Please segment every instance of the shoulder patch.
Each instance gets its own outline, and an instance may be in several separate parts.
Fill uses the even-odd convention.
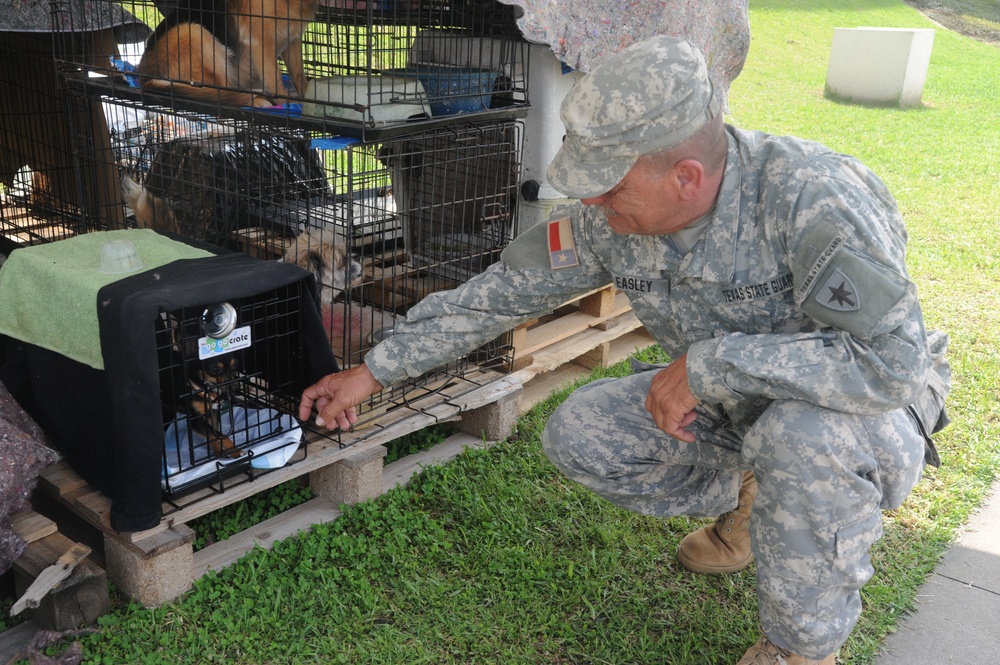
[[[577,266],[579,262],[572,233],[571,221],[569,217],[559,219],[548,222],[548,241],[550,264],[553,270]]]
[[[830,309],[843,312],[855,311],[861,309],[860,292],[849,276],[843,272],[837,267],[822,288],[817,298],[818,303]]]

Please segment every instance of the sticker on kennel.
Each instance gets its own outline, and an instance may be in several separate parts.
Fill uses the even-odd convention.
[[[198,339],[199,359],[203,360],[252,346],[251,331],[251,326],[244,326],[233,331],[230,335],[223,339],[218,339],[210,337],[202,337]]]

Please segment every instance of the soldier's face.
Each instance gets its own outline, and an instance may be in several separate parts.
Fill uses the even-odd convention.
[[[604,212],[610,227],[617,234],[657,235],[671,233],[684,227],[692,221],[683,206],[679,206],[678,192],[671,173],[655,172],[644,160],[640,160],[614,188],[599,196],[581,199],[585,205],[598,205]]]

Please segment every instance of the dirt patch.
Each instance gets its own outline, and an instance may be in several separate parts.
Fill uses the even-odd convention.
[[[944,27],[971,38],[1000,47],[1000,25],[988,18],[982,17],[980,21],[974,20],[958,6],[945,2],[938,2],[934,0],[906,0],[907,4],[916,9],[932,20]]]

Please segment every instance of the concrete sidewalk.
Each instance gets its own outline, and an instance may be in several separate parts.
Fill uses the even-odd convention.
[[[1000,483],[998,483],[978,513],[971,518],[969,523],[919,591],[914,612],[903,620],[897,631],[888,637],[874,663],[878,665],[992,665],[1000,663]]]

